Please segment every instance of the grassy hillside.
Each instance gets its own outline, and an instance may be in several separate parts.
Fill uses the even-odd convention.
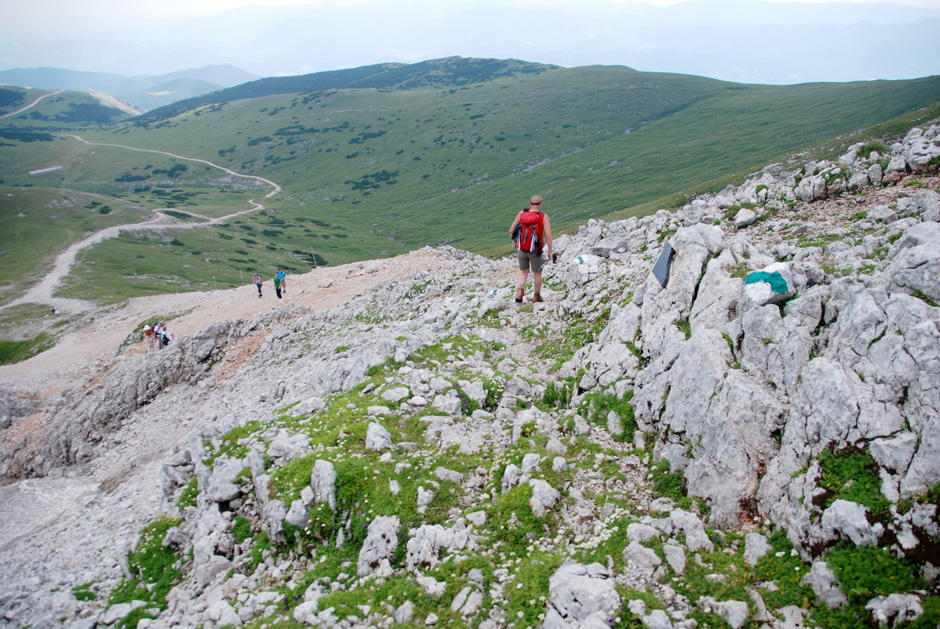
[[[732,173],[747,172],[801,150],[940,102],[940,76],[911,81],[789,86],[747,86],[682,75],[642,73],[621,67],[560,68],[514,61],[447,59],[410,66],[386,65],[283,79],[266,79],[213,94],[214,103],[159,109],[142,118],[78,132],[88,145],[60,133],[54,141],[12,142],[0,147],[0,179],[8,186],[55,186],[118,197],[132,205],[220,216],[248,208],[250,198],[265,204],[266,212],[245,214],[220,227],[122,238],[89,250],[64,294],[122,297],[153,291],[232,285],[259,270],[265,273],[278,264],[298,273],[311,267],[313,258],[333,264],[398,254],[428,244],[445,244],[495,254],[508,251],[507,225],[533,192],[542,193],[556,230],[570,229],[592,217],[620,214],[708,185]],[[165,153],[205,160],[238,173],[266,178],[284,187],[278,195],[261,201],[271,188],[259,181],[231,176],[208,164],[174,158]],[[56,162],[67,167],[59,178],[27,179],[24,171]]]
[[[24,292],[25,288],[42,277],[56,252],[106,227],[140,221],[150,212],[116,199],[64,189],[29,189],[0,186],[0,232],[2,239],[0,246],[0,284],[5,298],[10,299]]]
[[[15,129],[26,131],[73,130],[85,130],[119,122],[132,116],[113,104],[104,103],[87,92],[81,91],[67,91],[59,92],[7,86],[0,86],[0,116],[13,113],[28,105],[40,97],[46,96],[33,107],[16,115],[0,118],[0,132]]]

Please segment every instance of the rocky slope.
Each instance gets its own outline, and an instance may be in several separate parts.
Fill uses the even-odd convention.
[[[0,489],[5,521],[0,531],[0,626],[225,626],[668,627],[935,626],[940,619],[937,505],[940,501],[940,179],[940,126],[914,129],[892,147],[855,146],[836,162],[809,162],[796,172],[768,170],[743,184],[693,201],[678,211],[610,223],[595,222],[557,240],[560,261],[546,272],[545,304],[514,304],[511,261],[491,261],[450,249],[424,252],[440,262],[329,308],[286,307],[248,318],[217,322],[159,351],[114,362],[37,419],[36,403],[15,390],[6,392],[2,471],[12,483]],[[668,244],[674,250],[663,283],[650,272]]]

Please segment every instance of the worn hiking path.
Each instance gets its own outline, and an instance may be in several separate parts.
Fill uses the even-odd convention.
[[[132,299],[121,305],[87,311],[84,322],[65,332],[54,347],[22,363],[0,367],[0,384],[32,391],[40,398],[52,398],[65,388],[82,383],[113,362],[122,360],[124,356],[145,351],[143,341],[131,334],[141,323],[151,317],[165,317],[170,333],[184,337],[220,321],[251,317],[292,304],[315,310],[335,306],[369,290],[381,282],[404,277],[420,271],[437,274],[448,274],[462,263],[425,251],[417,251],[394,258],[318,268],[302,275],[288,275],[286,292],[283,299],[276,298],[270,278],[266,279],[262,299],[248,277],[245,285],[237,288],[142,297]]]
[[[201,223],[182,223],[158,210],[154,210],[154,216],[147,221],[105,228],[68,247],[64,251],[57,255],[52,268],[39,282],[29,288],[24,295],[4,305],[0,305],[0,310],[16,305],[28,303],[37,303],[56,307],[63,310],[84,311],[91,309],[93,305],[85,301],[60,298],[54,296],[55,289],[59,283],[70,271],[81,251],[107,239],[116,237],[122,232],[149,230],[186,229],[216,225],[248,213],[264,209],[264,205],[253,199],[249,199],[250,207],[221,217],[209,218],[197,214],[193,215],[206,220]],[[202,159],[182,156],[167,152],[108,143],[96,143],[90,142],[76,135],[67,135],[78,141],[91,146],[105,146],[169,156],[181,160],[201,163],[218,169],[232,176],[256,180],[271,186],[272,190],[265,195],[265,200],[281,192],[281,186],[266,178],[238,173],[227,168]]]

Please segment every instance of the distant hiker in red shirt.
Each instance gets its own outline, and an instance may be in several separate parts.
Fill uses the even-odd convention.
[[[519,212],[510,229],[510,235],[515,244],[519,268],[518,283],[515,299],[515,303],[522,303],[529,271],[531,267],[534,278],[534,291],[533,302],[543,302],[540,294],[542,283],[542,267],[545,260],[542,255],[543,249],[547,244],[547,257],[552,258],[553,240],[548,216],[541,211],[542,197],[537,194],[531,197],[530,206]]]

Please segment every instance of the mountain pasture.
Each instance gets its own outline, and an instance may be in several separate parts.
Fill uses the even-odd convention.
[[[27,112],[14,117],[23,128],[57,134],[54,142],[5,141],[0,148],[0,177],[5,185],[72,188],[117,197],[131,205],[151,209],[172,208],[209,217],[225,216],[249,208],[253,198],[266,212],[245,213],[226,227],[178,238],[189,247],[166,250],[198,258],[199,252],[232,246],[228,253],[199,257],[199,282],[153,240],[155,268],[133,270],[152,278],[151,290],[187,290],[214,280],[230,286],[260,266],[279,264],[299,270],[309,268],[314,254],[329,264],[393,256],[427,245],[447,244],[496,256],[509,252],[508,224],[534,191],[543,194],[555,232],[571,231],[588,220],[679,202],[693,191],[724,186],[729,173],[746,173],[824,142],[857,141],[846,136],[940,101],[940,77],[906,81],[800,85],[783,87],[742,85],[690,76],[638,72],[622,67],[562,68],[522,62],[457,58],[404,66],[394,64],[297,77],[263,79],[108,125],[52,125],[49,113],[32,128],[22,120]],[[105,243],[86,252],[66,292],[86,293],[78,276],[91,277],[92,264],[121,265],[116,243]],[[32,164],[62,163],[66,172],[51,178],[25,179],[23,159]],[[271,188],[257,180],[229,175],[219,168],[276,182],[283,190],[267,199]],[[123,299],[135,291],[117,288],[113,295],[95,289],[99,299]],[[283,92],[323,85],[336,86],[307,92]],[[91,146],[64,136],[75,134]]]

